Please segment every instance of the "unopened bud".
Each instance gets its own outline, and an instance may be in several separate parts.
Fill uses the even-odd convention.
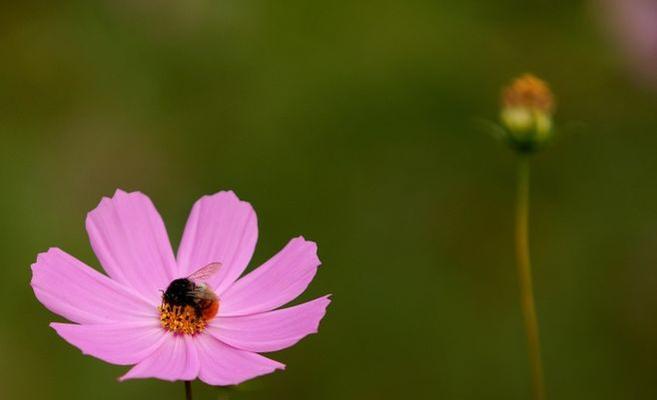
[[[504,88],[502,94],[501,121],[506,130],[505,136],[509,143],[519,151],[528,152],[534,151],[549,142],[553,135],[552,116],[554,109],[554,99],[551,91],[546,82],[530,74],[525,74],[512,82],[508,87]]]

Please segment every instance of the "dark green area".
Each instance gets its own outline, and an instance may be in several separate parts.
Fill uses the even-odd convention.
[[[126,369],[84,356],[47,327],[56,318],[36,301],[30,288],[30,266],[39,252],[56,245],[98,268],[84,229],[85,213],[117,188],[147,192],[159,208],[175,246],[192,203],[203,194],[229,188],[253,204],[259,215],[260,239],[252,267],[265,260],[299,233],[318,242],[323,266],[302,300],[333,292],[334,300],[318,334],[272,357],[287,364],[288,369],[226,391],[195,383],[195,399],[528,399],[529,378],[513,256],[514,159],[512,153],[479,129],[477,118],[496,119],[499,88],[518,73],[533,72],[551,83],[558,99],[557,123],[562,129],[556,144],[534,158],[531,227],[537,298],[549,399],[651,399],[657,397],[657,95],[635,84],[595,16],[594,2],[504,1],[230,1],[78,1],[64,2],[5,2],[0,7],[0,374],[0,399],[183,399],[183,385],[153,380],[115,381]]]

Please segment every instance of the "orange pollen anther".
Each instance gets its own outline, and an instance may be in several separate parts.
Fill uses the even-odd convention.
[[[163,302],[158,308],[160,315],[160,322],[162,327],[167,330],[174,333],[183,334],[194,335],[203,331],[207,325],[207,321],[201,316],[197,316],[195,309],[188,305],[184,306],[176,305],[170,305],[169,303]]]
[[[551,114],[554,108],[554,97],[548,84],[544,81],[531,74],[525,74],[516,79],[507,87],[503,89],[502,96],[502,103],[503,107],[510,108],[519,107],[526,108],[530,108],[534,110],[543,112],[547,114]]]

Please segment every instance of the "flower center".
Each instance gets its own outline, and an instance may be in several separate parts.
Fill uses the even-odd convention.
[[[165,301],[158,307],[160,314],[160,323],[163,328],[173,333],[182,334],[194,335],[201,332],[205,329],[207,322],[202,315],[198,315],[194,307],[187,305],[172,305]]]
[[[530,109],[547,115],[551,115],[554,109],[554,99],[550,88],[546,82],[530,74],[525,74],[512,82],[512,84],[504,89],[502,95],[502,104],[504,109]]]

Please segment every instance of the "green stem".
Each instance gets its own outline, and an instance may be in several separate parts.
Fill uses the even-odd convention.
[[[185,387],[185,396],[186,400],[192,400],[192,392],[191,381],[184,381]]]
[[[529,248],[529,198],[530,176],[530,160],[528,155],[520,155],[518,166],[518,184],[516,212],[516,252],[522,311],[524,318],[525,329],[527,337],[529,356],[531,366],[534,400],[545,400],[545,392],[542,363],[541,362],[539,332],[536,309],[534,299]]]

